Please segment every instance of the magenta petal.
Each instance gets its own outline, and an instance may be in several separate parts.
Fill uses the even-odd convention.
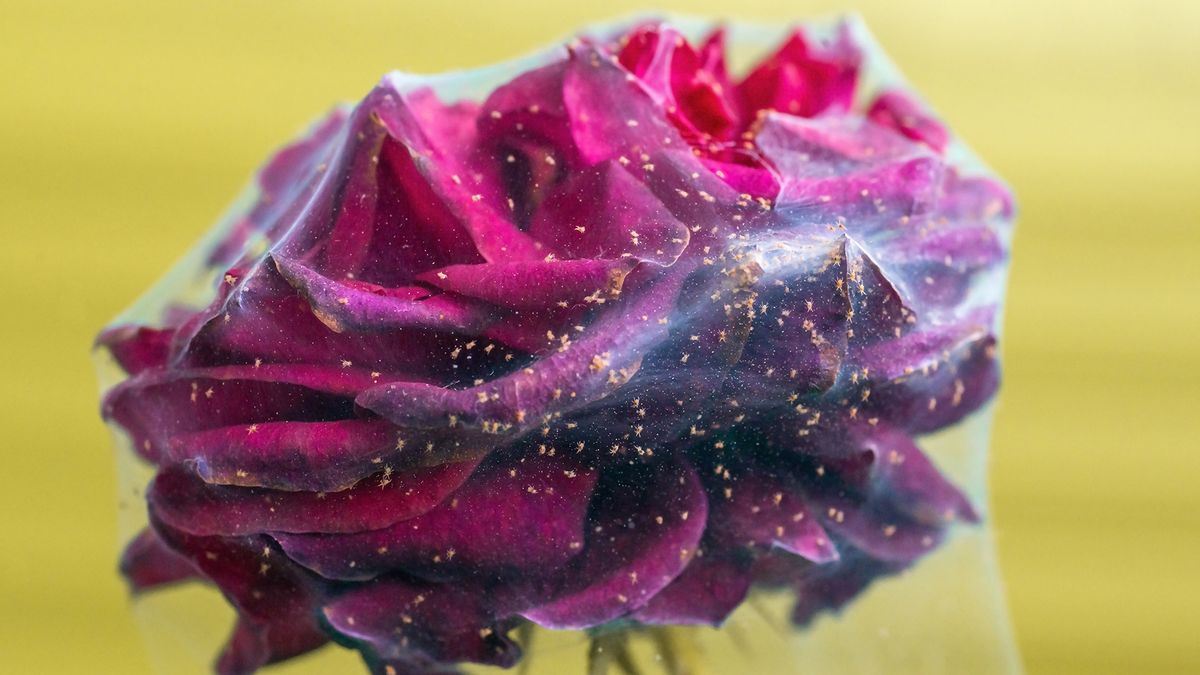
[[[316,616],[319,590],[310,576],[269,545],[269,540],[261,537],[198,537],[177,531],[157,520],[151,511],[151,520],[157,532],[170,547],[189,560],[203,575],[217,586],[238,611],[238,623],[218,663],[219,673],[250,673],[264,665],[302,654],[322,646],[328,639],[318,626]]]
[[[828,47],[813,47],[802,31],[797,30],[787,42],[749,73],[736,87],[744,118],[752,121],[760,110],[776,110],[793,115],[811,117],[826,111],[842,112],[851,105],[857,79],[860,56],[844,30],[836,43]]]
[[[799,487],[792,481],[772,474],[763,467],[745,463],[731,467],[726,464],[717,465],[713,470],[710,495],[709,537],[724,547],[774,546],[817,563],[825,563],[838,559],[838,551],[820,523],[820,515],[811,509]]]
[[[724,69],[720,30],[715,32],[699,53],[678,32],[667,24],[651,24],[637,29],[627,36],[618,56],[620,63],[640,79],[658,102],[665,107],[672,121],[686,137],[700,143],[730,140],[736,131],[737,114],[723,93],[730,88]]]
[[[709,159],[704,159],[702,164],[711,172],[726,183],[734,190],[740,194],[747,194],[754,199],[764,199],[774,202],[779,196],[781,179],[767,166],[758,164],[752,165],[738,164]]]
[[[134,594],[161,586],[195,578],[199,575],[195,567],[184,557],[167,546],[152,528],[146,528],[127,544],[120,561],[120,571],[129,583],[131,590]]]
[[[530,228],[531,234],[547,244],[563,258],[631,258],[635,261],[649,261],[665,266],[673,264],[688,246],[690,235],[688,228],[674,216],[654,194],[618,162],[604,162],[586,170],[577,172],[549,197],[536,214]]]
[[[632,260],[609,260],[579,259],[574,260],[497,263],[488,263],[477,265],[454,265],[422,274],[418,279],[449,292],[486,301],[507,308],[544,309],[561,301],[581,305],[590,296],[609,297],[619,293],[625,277],[636,263]]]
[[[304,364],[305,368],[319,365],[364,374],[378,374],[379,382],[398,378],[424,380],[446,374],[450,367],[441,356],[450,350],[456,337],[451,333],[417,329],[376,330],[335,332],[317,318],[310,305],[278,272],[272,258],[268,256],[249,273],[236,280],[231,295],[214,309],[199,315],[202,324],[191,334],[176,339],[179,365],[216,365],[232,363],[259,363],[264,367],[275,364]],[[425,288],[416,293],[411,287],[403,294],[396,293],[379,301],[401,303],[430,294]],[[348,284],[366,294],[381,290],[371,284],[354,284],[347,280]],[[462,368],[455,370],[455,377],[462,377]],[[224,282],[222,288],[232,288]]]
[[[397,578],[386,578],[355,586],[324,604],[323,617],[325,623],[338,641],[358,649],[372,672],[378,675],[423,675],[429,673],[456,672],[453,663],[465,661],[509,667],[520,658],[520,648],[505,636],[508,627],[489,616],[482,605],[483,593],[480,589],[451,584],[435,585],[407,581]]]
[[[712,552],[707,552],[693,560],[677,578],[631,616],[640,623],[670,625],[703,624],[718,626],[740,605],[749,591],[752,579],[749,558]]]
[[[830,178],[800,179],[784,182],[779,200],[781,205],[818,206],[847,219],[846,226],[851,233],[873,234],[885,227],[931,210],[939,185],[942,166],[936,160],[919,157],[883,165],[878,168],[850,173]]]
[[[808,568],[795,585],[797,601],[792,614],[792,621],[799,626],[807,625],[821,613],[839,611],[855,598],[879,577],[895,574],[905,568],[905,564],[872,559],[861,555],[832,565]]]
[[[771,114],[764,117],[754,143],[766,160],[783,177],[778,206],[786,213],[797,213],[803,217],[841,218],[852,235],[865,236],[902,231],[913,217],[931,212],[937,208],[946,169],[942,159],[927,148],[857,116],[808,119]]]
[[[563,99],[570,118],[572,135],[583,159],[590,164],[623,158],[640,168],[639,156],[645,151],[674,143],[682,150],[688,146],[665,116],[662,104],[656,101],[644,84],[605,54],[592,45],[582,44],[571,49],[563,84]]]
[[[939,526],[926,526],[910,520],[906,515],[893,510],[879,500],[860,503],[833,496],[813,496],[812,503],[819,511],[824,525],[829,531],[852,546],[879,560],[904,563],[910,562],[932,551],[944,539],[945,531]]]
[[[458,577],[482,574],[554,569],[573,557],[582,547],[588,501],[597,476],[568,455],[529,454],[523,457],[507,454],[492,459],[442,505],[422,515],[382,529],[337,535],[274,534],[289,556],[325,577],[337,579],[366,579],[395,569],[429,578]]]
[[[939,153],[943,151],[949,140],[949,133],[945,126],[929,111],[908,95],[900,91],[894,90],[885,92],[877,97],[868,110],[867,116],[876,123],[894,129],[910,139],[923,143]]]
[[[963,219],[971,221],[986,221],[1003,230],[1008,228],[1002,224],[1013,216],[1013,198],[1009,189],[997,180],[989,177],[975,176],[963,177],[956,170],[947,171],[945,188],[939,207],[950,219]]]
[[[142,326],[128,325],[121,325],[104,330],[97,338],[95,344],[108,350],[121,368],[131,376],[146,370],[165,366],[175,331],[171,329],[156,329]]]
[[[369,375],[348,369],[338,370],[317,366],[226,366],[221,368],[146,371],[125,381],[108,392],[102,404],[103,417],[118,423],[130,436],[134,449],[151,461],[158,461],[171,448],[175,434],[236,425],[249,425],[282,418],[298,421],[317,421],[349,417],[353,415],[352,395],[372,381]]]
[[[875,386],[863,395],[866,418],[875,415],[913,433],[933,431],[957,422],[989,400],[999,386],[999,369],[995,357],[995,339],[990,330],[991,313],[983,311],[953,322],[915,330],[901,338],[869,348],[862,354],[861,361]]]
[[[463,298],[446,295],[419,298],[418,289],[396,289],[364,288],[362,284],[341,283],[325,277],[298,263],[284,258],[274,257],[280,273],[305,296],[318,319],[336,333],[348,330],[365,331],[380,331],[401,328],[424,328],[463,331],[477,331],[494,318],[486,308]]]
[[[951,270],[961,274],[991,266],[1004,260],[1006,256],[1003,245],[994,229],[982,226],[968,226],[934,228],[922,236],[905,240],[901,249],[908,261],[935,264],[941,263]]]
[[[911,291],[926,306],[952,307],[962,302],[979,272],[995,267],[1006,259],[1004,246],[993,228],[967,225],[938,227],[892,245],[892,254],[903,275],[912,280]]]
[[[160,520],[177,529],[198,535],[237,535],[267,532],[317,532],[322,533],[355,532],[383,528],[429,511],[460,486],[476,466],[476,460],[426,467],[411,467],[396,472],[390,464],[380,472],[345,490],[332,492],[299,492],[207,484],[186,468],[171,467],[161,470],[147,492]]]
[[[560,587],[552,593],[552,599],[520,612],[523,616],[545,627],[557,629],[582,629],[608,622],[641,608],[680,575],[696,555],[707,517],[707,502],[700,480],[690,465],[671,460],[664,462],[635,466],[628,472],[644,474],[633,480],[617,472],[606,478],[606,486],[596,498],[590,520],[593,525],[580,558],[563,572]],[[638,492],[630,494],[631,486],[642,486]]]
[[[386,134],[380,125],[364,121],[363,109],[356,113],[357,130],[347,149],[351,153],[346,170],[345,181],[341,188],[333,226],[321,247],[320,263],[317,267],[324,274],[337,279],[358,273],[369,255],[376,228],[376,211],[379,198],[380,156]],[[363,103],[363,108],[368,107],[369,103]]]
[[[860,425],[855,435],[858,447],[872,454],[873,460],[870,469],[870,499],[882,500],[923,524],[934,526],[951,522],[956,518],[975,523],[979,519],[964,495],[945,478],[907,434],[881,426]]]
[[[174,435],[170,441],[169,457],[178,462],[189,462],[205,482],[224,485],[257,486],[286,490],[339,490],[354,484],[359,479],[378,470],[379,461],[394,454],[398,434],[394,426],[378,420],[348,420],[320,422],[269,422],[222,427]]]
[[[451,423],[481,428],[486,431],[518,433],[542,422],[544,416],[567,412],[602,398],[626,383],[637,371],[645,352],[665,335],[680,281],[676,275],[661,278],[647,288],[624,292],[616,305],[581,333],[573,333],[567,346],[521,370],[466,389],[452,389],[417,383],[394,383],[369,389],[357,398],[357,404],[401,426],[444,427]]]
[[[466,229],[480,255],[489,262],[542,258],[534,241],[503,213],[494,198],[486,199],[473,178],[477,172],[468,154],[470,147],[465,148],[461,145],[471,139],[439,137],[437,132],[443,128],[425,121],[440,114],[441,104],[426,92],[403,94],[386,81],[380,88],[387,92],[375,112],[379,121],[389,134],[409,150],[411,162],[447,209]]]
[[[760,275],[754,288],[760,291],[753,305],[742,303],[738,311],[752,327],[733,375],[735,389],[748,406],[781,405],[793,394],[827,390],[832,386],[845,358],[848,322],[851,314],[846,241],[841,239],[799,237],[780,239],[746,253],[759,258]]]
[[[578,161],[563,95],[564,78],[568,65],[564,59],[523,73],[495,89],[481,107],[481,115],[478,121],[479,136],[482,142],[500,157],[513,150],[524,156],[527,162],[534,167],[548,164],[543,157],[550,156],[562,165],[576,166]]]
[[[579,332],[575,327],[583,324],[591,313],[591,302],[563,305],[557,303],[551,308],[543,308],[539,311],[520,311],[489,326],[482,334],[483,339],[477,345],[485,349],[492,341],[530,355],[544,356],[561,348],[565,340],[570,340],[573,333]],[[604,293],[587,297],[589,301],[603,300],[608,301]]]
[[[912,309],[908,307],[900,290],[884,273],[878,261],[865,249],[849,237],[844,240],[845,266],[845,283],[850,300],[850,314],[848,343],[857,349],[863,345],[900,338],[917,318]]]

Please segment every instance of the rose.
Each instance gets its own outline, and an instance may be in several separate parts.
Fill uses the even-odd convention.
[[[219,586],[240,615],[217,668],[241,673],[312,650],[330,639],[356,647],[376,672],[427,672],[467,660],[510,666],[520,654],[506,632],[525,620],[556,629],[587,628],[626,618],[640,624],[721,623],[756,584],[795,588],[797,623],[846,603],[876,577],[901,570],[935,547],[952,521],[977,519],[969,502],[920,451],[913,437],[954,424],[989,399],[997,385],[992,307],[969,294],[975,279],[1002,264],[1010,201],[1004,188],[987,178],[965,178],[943,154],[949,134],[925,108],[897,89],[855,107],[861,51],[847,30],[826,46],[800,31],[737,83],[727,73],[720,30],[694,48],[667,24],[646,24],[611,42],[588,39],[497,88],[485,100],[444,103],[431,90],[388,77],[351,112],[337,111],[269,163],[259,176],[261,198],[208,253],[219,273],[215,300],[201,312],[171,311],[158,326],[118,325],[98,339],[130,376],[106,395],[102,411],[158,471],[147,493],[151,525],[127,549],[122,568],[137,590],[199,576]]]

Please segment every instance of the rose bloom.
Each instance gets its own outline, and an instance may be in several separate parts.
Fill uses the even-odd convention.
[[[1003,265],[1011,204],[1006,188],[988,177],[964,175],[944,154],[951,136],[922,103],[898,89],[856,98],[863,55],[848,29],[823,42],[799,29],[739,80],[727,72],[722,29],[694,45],[668,24],[647,23],[612,39],[581,39],[478,100],[444,101],[421,82],[389,75],[352,110],[338,110],[272,159],[259,174],[260,197],[210,250],[215,298],[200,312],[175,306],[155,325],[117,325],[98,338],[129,377],[106,394],[102,411],[157,473],[146,492],[150,526],[130,544],[121,566],[136,591],[199,577],[218,587],[239,614],[216,670],[244,674],[335,641],[357,649],[377,674],[442,672],[463,661],[512,666],[521,652],[507,632],[528,622],[552,629],[721,623],[755,587],[793,590],[797,625],[844,606],[876,578],[903,570],[938,545],[953,522],[977,520],[972,506],[921,451],[913,438],[954,424],[989,400],[998,385],[992,306],[970,293],[977,277]]]

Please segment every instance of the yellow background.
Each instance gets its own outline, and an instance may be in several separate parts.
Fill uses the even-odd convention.
[[[1200,395],[1195,384],[1200,364],[1200,2],[962,2],[698,1],[657,3],[676,10],[778,19],[857,7],[911,80],[986,160],[1014,184],[1021,207],[1005,336],[1007,379],[998,414],[993,460],[994,514],[1015,629],[1029,673],[1200,672]],[[430,71],[481,64],[527,52],[589,21],[639,9],[642,3],[612,0],[601,7],[548,0],[400,2],[170,2],[5,0],[0,5],[0,311],[0,429],[0,673],[142,673],[148,668],[116,574],[115,482],[109,438],[99,421],[88,346],[94,332],[145,288],[201,234],[269,151],[337,99],[356,99],[387,69]]]

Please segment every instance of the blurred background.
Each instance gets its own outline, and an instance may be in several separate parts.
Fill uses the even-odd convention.
[[[999,405],[993,452],[993,511],[1015,633],[1029,673],[1200,673],[1200,390],[1200,186],[1200,2],[972,2],[658,1],[659,9],[774,21],[857,9],[914,84],[964,138],[1014,186],[1021,206],[1005,331],[1006,382]],[[88,346],[95,332],[153,282],[207,228],[269,152],[337,100],[358,98],[388,69],[427,72],[478,65],[526,53],[593,21],[653,7],[627,0],[595,4],[531,0],[435,2],[368,1],[176,2],[5,0],[0,5],[0,283],[8,303],[0,338],[0,413],[5,431],[0,490],[0,673],[148,673],[125,591],[114,570],[118,549],[111,440],[100,422]]]

